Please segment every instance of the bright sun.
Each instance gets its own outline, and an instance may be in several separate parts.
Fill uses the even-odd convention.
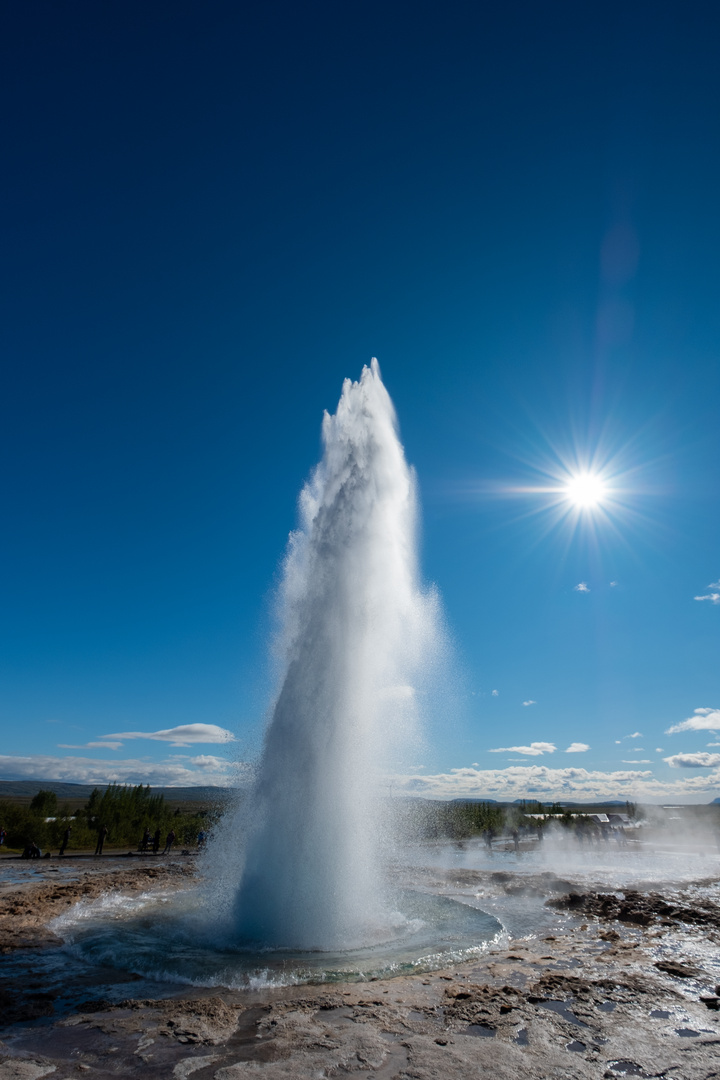
[[[565,486],[565,494],[568,500],[580,508],[593,508],[600,504],[606,492],[606,485],[598,475],[590,473],[583,473],[572,476]]]

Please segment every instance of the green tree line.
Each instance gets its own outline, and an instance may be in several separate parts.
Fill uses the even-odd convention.
[[[412,808],[415,830],[422,837],[429,839],[451,838],[460,839],[480,834],[488,828],[498,833],[504,828],[506,815],[503,807],[491,803],[481,802],[426,802]]]
[[[200,809],[191,813],[173,810],[166,802],[163,794],[154,794],[149,786],[134,786],[113,784],[103,791],[95,787],[85,806],[71,813],[69,807],[60,805],[54,792],[46,790],[37,792],[29,806],[0,802],[0,824],[7,832],[5,844],[8,849],[23,850],[28,843],[35,843],[43,852],[59,850],[67,826],[72,827],[67,852],[95,847],[98,831],[103,826],[107,827],[106,847],[136,850],[146,827],[153,833],[159,826],[164,847],[166,833],[173,829],[177,836],[176,846],[195,846],[198,832],[207,829],[217,814]]]

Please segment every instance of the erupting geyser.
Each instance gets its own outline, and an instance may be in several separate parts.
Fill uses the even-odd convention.
[[[427,867],[450,868],[489,871],[494,856],[478,841],[460,850],[453,845],[396,847],[389,796],[392,771],[415,757],[417,690],[427,690],[438,642],[436,598],[420,587],[417,563],[415,481],[398,439],[393,407],[374,360],[356,384],[346,380],[336,414],[323,417],[323,458],[300,495],[300,527],[291,535],[281,587],[280,680],[252,790],[234,813],[225,813],[203,856],[205,872],[200,886],[167,894],[109,895],[87,909],[82,903],[62,917],[62,932],[75,951],[98,968],[120,966],[150,980],[143,994],[152,998],[158,981],[237,987],[294,982],[364,979],[437,969],[476,957],[505,933],[501,922],[476,906],[475,883],[465,896],[434,895]],[[492,900],[498,911],[510,911],[514,936],[543,933],[561,917],[543,905],[534,886]],[[612,889],[623,888],[622,862],[629,861],[634,881],[641,851],[612,850],[569,853],[587,881],[586,862]],[[551,835],[532,852],[496,851],[514,873],[532,872],[568,855],[566,841],[554,849]]]
[[[386,831],[381,797],[387,793],[387,774],[401,746],[410,744],[414,725],[416,682],[427,663],[435,635],[435,601],[419,587],[417,564],[415,480],[399,442],[393,406],[374,359],[356,384],[346,379],[336,414],[323,416],[323,457],[300,495],[300,528],[291,535],[282,584],[282,679],[268,728],[253,795],[246,856],[235,904],[235,925],[242,938],[278,947],[327,950],[354,948],[393,936],[384,903],[381,867]]]

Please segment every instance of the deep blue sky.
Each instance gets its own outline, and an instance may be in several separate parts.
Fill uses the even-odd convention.
[[[720,792],[720,757],[706,745],[720,739],[720,604],[698,600],[720,576],[720,304],[718,300],[720,133],[717,7],[711,3],[288,4],[211,3],[19,4],[2,15],[2,274],[0,431],[3,525],[0,534],[0,701],[5,777],[216,779],[224,747],[189,736],[180,748],[161,738],[86,748],[101,736],[209,723],[236,733],[241,756],[257,737],[269,688],[266,655],[272,590],[302,482],[318,457],[321,410],[335,408],[342,382],[376,355],[396,405],[407,456],[417,469],[423,506],[423,572],[440,589],[457,655],[458,681],[445,715],[430,717],[424,769],[432,793],[555,792],[707,799]],[[602,451],[632,475],[613,529],[591,514],[577,531],[548,525],[541,494],[508,495],[504,488],[539,483],[553,446],[568,460]],[[489,749],[555,744],[555,752],[488,754]],[[637,757],[649,776],[621,778]],[[662,734],[691,716],[699,730]],[[560,770],[552,775],[504,772],[529,766]],[[573,741],[591,748],[565,758]]]

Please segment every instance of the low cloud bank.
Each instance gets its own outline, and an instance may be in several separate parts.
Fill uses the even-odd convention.
[[[673,755],[664,761],[679,771],[678,779],[660,780],[649,770],[634,767],[627,770],[601,771],[572,766],[555,768],[541,764],[519,764],[497,769],[483,769],[475,765],[432,775],[419,774],[420,765],[410,773],[392,777],[393,792],[435,799],[489,798],[509,802],[519,799],[586,801],[612,799],[653,802],[668,799],[707,801],[720,794],[720,754],[700,752]],[[159,762],[141,758],[99,761],[85,757],[21,756],[0,755],[0,778],[7,780],[30,779],[104,785],[112,782],[172,787],[197,786],[226,786],[237,782],[250,768],[211,754],[186,755],[174,754]],[[544,748],[532,752],[538,754],[546,753],[552,744],[538,744]]]
[[[221,758],[209,755],[190,757],[176,755],[159,763],[138,759],[111,761],[96,761],[85,757],[21,756],[0,755],[0,778],[7,780],[20,780],[24,779],[64,781],[71,783],[104,785],[110,783],[149,784],[153,786],[181,787],[186,786],[224,786],[232,783],[236,773],[236,766]]]
[[[553,768],[542,765],[521,765],[495,770],[468,768],[452,769],[447,773],[425,776],[397,776],[393,782],[394,790],[403,790],[406,794],[438,799],[490,797],[499,801],[512,801],[519,798],[533,798],[543,801],[556,799],[577,800],[612,799],[650,801],[668,798],[698,798],[716,795],[720,789],[720,769],[671,781],[657,780],[651,770],[622,770],[606,772],[573,767]]]

